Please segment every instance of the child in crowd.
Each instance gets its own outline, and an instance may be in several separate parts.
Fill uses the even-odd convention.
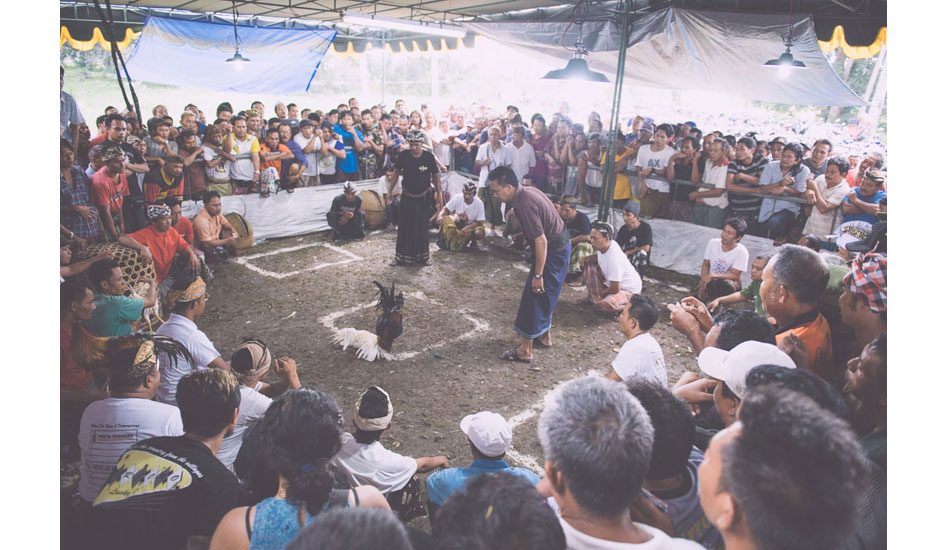
[[[769,255],[759,255],[753,260],[751,268],[751,283],[741,290],[728,295],[713,300],[707,305],[710,312],[714,311],[721,305],[738,303],[749,301],[754,303],[756,313],[765,317],[766,313],[763,307],[760,292],[763,271],[770,257]]]

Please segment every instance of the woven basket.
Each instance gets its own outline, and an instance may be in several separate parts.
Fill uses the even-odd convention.
[[[368,229],[377,229],[385,226],[386,220],[385,204],[382,198],[376,190],[365,189],[359,193],[362,201],[361,209],[365,214],[365,224]]]
[[[253,246],[254,238],[253,229],[249,222],[240,214],[236,212],[232,212],[225,215],[225,217],[237,233],[238,238],[235,247],[239,253]]]

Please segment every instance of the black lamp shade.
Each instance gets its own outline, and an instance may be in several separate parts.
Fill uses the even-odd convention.
[[[776,59],[769,60],[763,65],[771,67],[785,67],[799,69],[807,68],[803,62],[799,60],[795,60],[791,52],[787,50],[786,52],[782,54]]]
[[[247,58],[242,56],[239,51],[235,51],[235,53],[233,57],[227,59],[226,62],[250,62],[251,60]]]
[[[586,60],[576,57],[569,61],[565,68],[551,71],[546,74],[542,79],[569,80],[577,80],[608,83],[608,79],[604,74],[590,70]]]

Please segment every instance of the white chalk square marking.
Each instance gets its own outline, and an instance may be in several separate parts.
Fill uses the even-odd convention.
[[[353,262],[362,261],[364,258],[345,249],[327,243],[319,242],[284,248],[262,253],[239,257],[234,260],[239,264],[258,274],[278,279],[281,279],[302,273],[321,269],[334,266],[343,265]],[[264,269],[251,263],[252,260],[284,253],[292,252],[313,247],[324,247],[335,252],[344,257],[340,261],[319,263],[309,267],[297,270],[286,272],[275,272]]]

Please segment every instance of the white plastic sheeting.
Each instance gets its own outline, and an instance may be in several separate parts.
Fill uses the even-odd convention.
[[[797,14],[792,17],[791,38],[793,56],[807,65],[807,69],[790,71],[787,78],[781,78],[779,69],[764,66],[765,61],[776,58],[785,51],[783,35],[788,33],[789,17],[785,15],[689,10],[671,8],[634,16],[626,59],[625,82],[635,86],[671,89],[714,91],[757,100],[788,104],[831,106],[865,105],[864,101],[839,78],[820,50],[811,15]],[[463,23],[465,27],[492,39],[542,57],[555,64],[564,65],[572,55],[561,46],[572,47],[579,35],[578,25],[572,25],[565,34],[566,21],[542,22],[521,20]],[[605,73],[612,81],[616,73],[620,36],[616,20],[604,20],[605,13],[595,12],[583,27],[581,37],[590,53],[588,60],[591,68]]]

